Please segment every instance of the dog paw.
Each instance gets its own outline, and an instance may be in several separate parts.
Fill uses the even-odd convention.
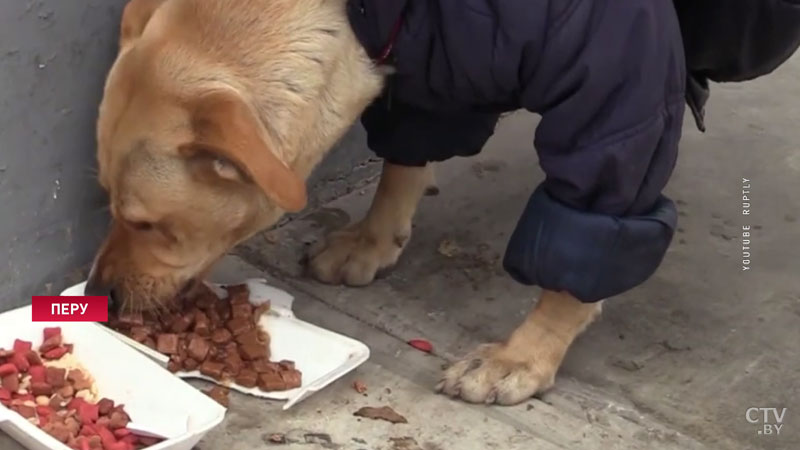
[[[322,241],[312,246],[309,252],[309,269],[312,276],[322,282],[330,284],[345,284],[351,286],[363,286],[372,282],[380,271],[390,268],[396,263],[408,239],[408,234],[382,234],[372,232],[360,223],[331,233]]]
[[[463,359],[446,369],[442,379],[436,388],[438,392],[472,403],[511,405],[522,402],[552,386],[560,362],[544,353],[538,355],[535,350],[527,349],[524,354],[518,354],[504,344],[485,344]]]

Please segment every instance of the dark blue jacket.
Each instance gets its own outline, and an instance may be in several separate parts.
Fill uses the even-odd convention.
[[[657,269],[671,241],[677,220],[674,204],[661,193],[675,166],[684,110],[686,67],[680,27],[672,0],[350,0],[347,10],[353,29],[369,54],[378,58],[392,42],[390,62],[396,69],[385,94],[362,115],[371,150],[396,164],[417,165],[477,153],[492,134],[500,112],[523,108],[542,115],[533,141],[547,178],[533,193],[511,237],[503,265],[516,281],[552,290],[564,290],[589,303],[624,292],[646,280]]]

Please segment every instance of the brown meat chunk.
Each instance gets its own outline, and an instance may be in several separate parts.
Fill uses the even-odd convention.
[[[59,388],[63,387],[66,383],[66,369],[53,367],[47,367],[45,372],[46,378],[46,382],[54,388]]]
[[[225,328],[216,328],[211,334],[211,340],[216,344],[223,344],[231,341],[233,337],[230,331]]]
[[[49,406],[54,410],[58,410],[62,408],[66,405],[67,401],[59,394],[61,393],[55,393],[51,398],[49,402]]]
[[[253,329],[253,325],[250,320],[244,319],[238,318],[240,319],[232,319],[228,321],[226,325],[229,331],[235,336],[237,336],[250,330]]]
[[[142,326],[143,327],[132,327],[130,331],[129,336],[135,341],[140,343],[144,343],[147,338],[149,337],[150,333],[150,329]]]
[[[200,364],[197,360],[190,358],[185,359],[182,364],[184,370],[187,371],[193,371],[197,370]]]
[[[231,318],[231,314],[230,303],[225,300],[219,300],[215,306],[215,310],[223,322],[228,320]]]
[[[287,389],[292,389],[300,387],[302,384],[302,375],[300,371],[293,369],[291,370],[287,370],[280,372],[280,376],[285,384]]]
[[[155,340],[151,337],[149,337],[144,340],[143,344],[149,348],[155,350],[157,349],[157,346]]]
[[[165,333],[157,336],[157,351],[164,354],[170,355],[179,354],[179,338],[177,334]]]
[[[268,357],[267,350],[262,343],[254,342],[256,343],[247,343],[239,346],[239,352],[242,358],[249,361],[252,361]]]
[[[258,373],[251,369],[242,369],[236,377],[235,380],[236,383],[244,387],[251,388],[256,387],[258,383]]]
[[[194,336],[191,340],[188,346],[188,355],[193,359],[200,361],[204,361],[209,353],[210,345],[206,339],[199,336]]]
[[[239,374],[243,367],[244,367],[244,363],[238,354],[239,353],[231,352],[226,357],[224,361],[225,365],[225,369],[227,373],[234,377]]]
[[[253,361],[252,361],[251,365],[254,370],[259,373],[276,373],[280,371],[280,368],[278,364],[270,362],[267,358],[263,358]]]
[[[247,303],[231,303],[231,316],[235,319],[239,318],[243,319],[252,320],[253,312],[252,304]]]
[[[114,429],[123,428],[127,426],[129,422],[129,417],[123,411],[116,410],[111,413],[110,417],[109,428]]]
[[[144,319],[141,313],[130,312],[120,314],[117,318],[120,324],[120,325],[129,327],[138,326],[144,325]]]
[[[354,416],[362,417],[377,420],[383,420],[394,424],[401,423],[408,423],[406,418],[387,406],[383,407],[364,407],[355,412]]]
[[[51,395],[53,391],[53,387],[45,382],[32,382],[30,388],[31,391],[34,396],[39,396],[43,395],[47,396]]]
[[[72,369],[67,373],[67,378],[71,383],[73,388],[78,391],[86,389],[90,389],[92,384],[91,378],[87,376],[84,372],[78,369]]]
[[[175,373],[180,372],[182,368],[180,363],[171,358],[168,363],[167,368],[171,373]]]
[[[208,316],[203,312],[199,310],[195,312],[194,317],[195,324],[194,328],[194,332],[199,335],[204,337],[208,337],[211,333],[211,321]]]
[[[106,415],[110,413],[114,408],[114,401],[106,398],[102,398],[98,403],[99,413],[101,415]]]
[[[294,370],[295,368],[295,361],[283,360],[278,363],[281,369],[286,370]]]
[[[219,386],[215,386],[207,390],[201,391],[213,399],[218,403],[227,408],[229,405],[229,389]]]
[[[221,379],[225,367],[224,363],[208,360],[201,364],[199,369],[202,374],[209,377],[213,378],[217,380]]]
[[[66,400],[70,399],[74,396],[75,390],[72,385],[65,385],[65,386],[59,389],[57,393],[57,395],[59,395]]]
[[[16,406],[12,406],[13,410],[25,418],[31,418],[36,416],[36,411],[34,407],[25,405],[18,405]]]
[[[181,314],[176,317],[171,324],[170,329],[173,333],[183,333],[190,329],[193,323],[193,315],[189,314]]]
[[[280,374],[276,372],[267,372],[259,374],[258,385],[259,389],[263,391],[269,392],[276,391],[281,391],[286,390],[286,385],[285,381],[281,378]]]
[[[228,299],[232,304],[241,303],[249,303],[249,298],[250,294],[248,286],[245,284],[241,284],[237,285],[230,285],[225,288],[228,293]]]
[[[235,339],[237,343],[241,345],[250,344],[259,344],[263,345],[263,341],[261,339],[261,335],[257,329],[253,328],[254,329],[249,330],[238,335]]]

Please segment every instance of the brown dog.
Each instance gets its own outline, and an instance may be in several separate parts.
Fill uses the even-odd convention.
[[[98,120],[98,155],[101,184],[109,193],[114,224],[96,258],[87,290],[101,295],[113,291],[115,299],[135,308],[153,308],[188,288],[232,247],[276,222],[285,211],[301,211],[306,201],[304,179],[382,89],[384,75],[373,64],[353,34],[345,14],[345,0],[131,0],[123,13],[119,55],[109,74]],[[570,343],[600,312],[600,303],[585,304],[565,293],[545,292],[530,315],[506,342],[482,346],[446,371],[438,389],[471,402],[514,404],[550,386]],[[333,233],[311,253],[310,268],[315,277],[324,282],[363,285],[372,281],[377,270],[394,265],[410,236],[412,219],[418,203],[432,179],[432,169],[404,167],[386,164],[370,211],[362,221]]]

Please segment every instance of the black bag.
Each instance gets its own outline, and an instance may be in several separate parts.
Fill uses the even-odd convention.
[[[688,77],[686,89],[687,103],[692,111],[699,129],[704,131],[704,106],[709,96],[709,80],[717,82],[739,82],[754,79],[770,73],[789,59],[800,46],[800,0],[674,0],[681,28],[686,57]]]

